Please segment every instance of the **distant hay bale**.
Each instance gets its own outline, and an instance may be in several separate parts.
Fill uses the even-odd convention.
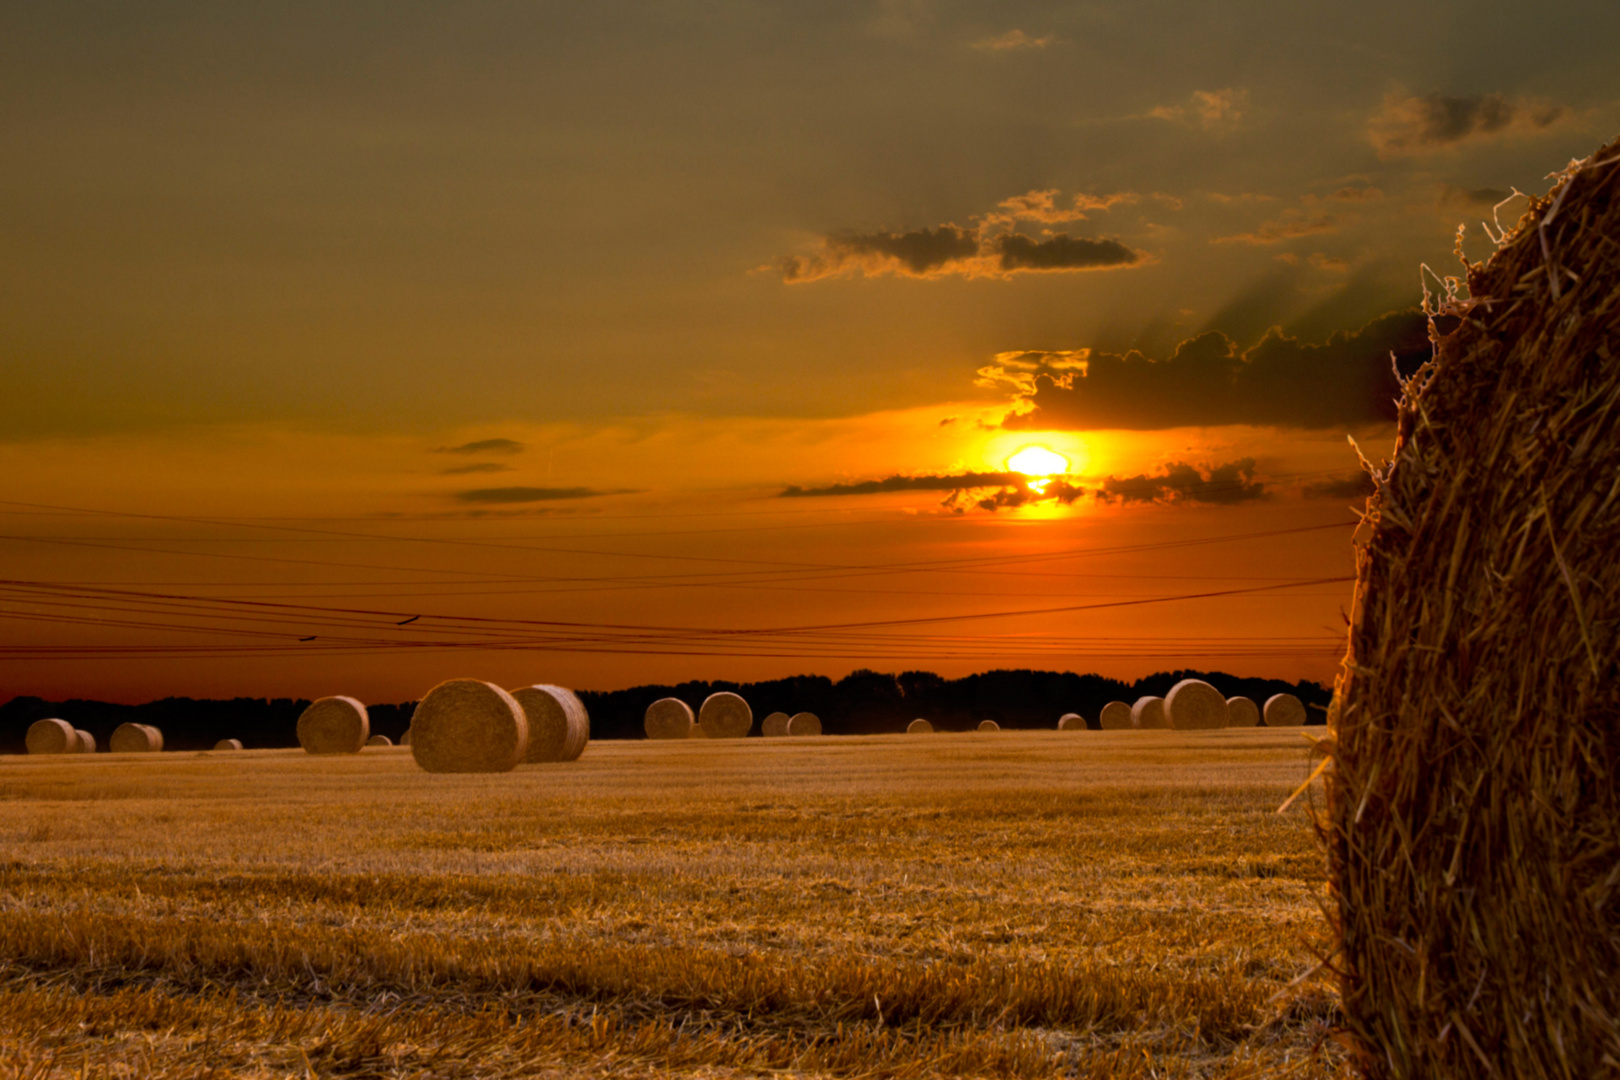
[[[466,678],[446,680],[431,689],[419,702],[412,719],[412,754],[418,766],[431,773],[490,773],[510,771],[526,756],[529,726],[523,709],[510,693],[491,683]]]
[[[77,739],[80,745],[80,752],[85,753],[95,753],[97,749],[97,744],[93,735],[88,731],[81,729],[76,729],[76,733]]]
[[[366,744],[370,734],[368,713],[365,705],[356,699],[345,696],[332,696],[318,699],[305,709],[297,721],[297,737],[302,748],[308,753],[317,755],[358,753]]]
[[[647,709],[644,718],[644,729],[649,739],[685,739],[692,736],[695,722],[692,708],[679,698],[667,697],[653,702]]]
[[[528,748],[524,760],[528,763],[576,761],[589,741],[589,717],[583,704],[572,690],[549,684],[538,684],[511,691],[512,695],[523,710],[529,727]]]
[[[913,734],[932,733],[934,728],[931,722],[925,719],[917,718],[910,722],[907,727],[906,733]]]
[[[1167,728],[1169,724],[1164,709],[1164,699],[1153,696],[1142,696],[1131,706],[1132,727],[1139,729],[1150,729]]]
[[[1065,731],[1085,730],[1087,726],[1083,717],[1075,713],[1064,713],[1058,723],[1058,730]]]
[[[1127,730],[1134,727],[1132,706],[1122,701],[1112,701],[1103,707],[1100,714],[1100,727],[1104,730]]]
[[[1335,899],[1341,1026],[1358,1072],[1367,1079],[1616,1077],[1620,1049],[1620,655],[1620,495],[1620,141],[1566,168],[1548,196],[1532,199],[1522,220],[1440,305],[1431,326],[1435,357],[1402,386],[1394,448],[1365,507],[1349,644],[1331,713],[1332,757],[1325,796],[1330,895]]]
[[[993,720],[986,719],[979,723],[976,730],[980,732],[999,732],[1001,729],[999,724]]]
[[[1263,717],[1266,727],[1287,727],[1302,726],[1306,719],[1306,710],[1299,698],[1292,694],[1282,693],[1268,698],[1263,709]]]
[[[720,691],[708,696],[702,704],[698,716],[698,725],[709,739],[746,737],[752,729],[753,721],[751,709],[742,697],[732,692]]]
[[[80,744],[75,729],[64,720],[52,718],[35,721],[28,729],[25,738],[27,753],[37,755],[75,753]]]
[[[1235,696],[1227,699],[1231,727],[1253,727],[1258,725],[1260,721],[1260,710],[1258,706],[1253,700],[1243,696]]]
[[[243,749],[243,744],[240,739],[232,738],[218,740],[213,748],[216,751],[238,751]]]
[[[365,744],[368,747],[391,747],[394,745],[391,739],[385,735],[380,734],[370,735]]]
[[[109,739],[109,751],[113,753],[139,753],[158,752],[162,750],[163,744],[161,732],[153,726],[135,723],[123,723],[116,728]]]
[[[787,735],[790,718],[788,713],[777,711],[766,716],[762,722],[761,733],[763,737],[781,737]]]
[[[1224,728],[1230,725],[1230,713],[1225,698],[1209,683],[1194,678],[1179,681],[1164,698],[1164,711],[1170,727],[1180,730],[1200,730]]]
[[[401,737],[400,744],[402,746],[408,746],[411,744],[412,736],[412,730],[408,727]]]
[[[822,725],[818,716],[809,712],[800,712],[793,715],[790,719],[787,732],[788,736],[818,736],[822,734]]]
[[[694,722],[689,732],[688,738],[693,739],[707,739],[709,736],[698,724]]]

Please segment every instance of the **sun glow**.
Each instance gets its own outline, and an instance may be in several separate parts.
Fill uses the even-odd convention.
[[[1009,470],[1021,473],[1030,478],[1029,488],[1043,494],[1052,477],[1066,473],[1071,463],[1066,457],[1043,446],[1031,445],[1021,449],[1009,457],[1004,464]]]

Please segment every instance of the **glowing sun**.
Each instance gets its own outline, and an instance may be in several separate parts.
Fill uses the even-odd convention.
[[[1029,484],[1032,489],[1042,493],[1052,477],[1066,473],[1071,463],[1066,457],[1043,446],[1031,445],[1021,449],[1009,457],[1005,463],[1007,469],[1023,474],[1027,477],[1044,479],[1032,479]]]

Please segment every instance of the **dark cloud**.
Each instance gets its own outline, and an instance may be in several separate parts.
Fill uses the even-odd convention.
[[[1455,96],[1433,93],[1420,96],[1395,93],[1387,95],[1380,110],[1369,120],[1368,137],[1383,159],[1427,153],[1469,141],[1486,139],[1512,132],[1533,132],[1548,129],[1571,114],[1566,107],[1552,103],[1510,99],[1502,94]]]
[[[1446,183],[1441,189],[1439,201],[1443,207],[1461,207],[1474,210],[1488,210],[1513,196],[1513,191],[1493,187],[1467,188]]]
[[[504,464],[485,462],[455,467],[443,470],[441,475],[460,475],[511,471],[512,467]]]
[[[435,452],[473,455],[490,453],[503,454],[517,454],[524,449],[523,444],[510,439],[496,438],[471,442],[452,447],[441,447]]]
[[[1252,457],[1213,467],[1205,474],[1185,462],[1167,464],[1158,474],[1145,474],[1124,478],[1108,477],[1097,496],[1102,501],[1139,502],[1192,502],[1229,505],[1266,498],[1265,484],[1254,481],[1256,462]]]
[[[1134,350],[1124,354],[1063,352],[1044,364],[1039,353],[1023,353],[1022,370],[1002,377],[1014,388],[1017,405],[1001,422],[1005,429],[1106,429],[1157,430],[1175,427],[1247,424],[1316,429],[1392,420],[1398,391],[1391,365],[1391,353],[1407,373],[1431,355],[1426,318],[1409,310],[1382,316],[1354,333],[1336,333],[1321,345],[1307,344],[1274,328],[1246,351],[1218,330],[1182,342],[1168,359],[1154,360]]]
[[[1072,237],[1064,233],[1059,233],[1039,242],[1021,234],[1012,234],[1001,237],[996,243],[1002,269],[1007,272],[1024,271],[1063,271],[1127,266],[1138,262],[1144,256],[1115,240],[1096,240]]]
[[[626,492],[600,490],[581,487],[566,488],[503,487],[470,490],[457,493],[456,497],[465,502],[492,504],[520,503],[587,498],[615,494],[621,494]]]
[[[1324,481],[1307,485],[1303,490],[1304,497],[1309,498],[1361,499],[1371,495],[1376,489],[1371,477],[1366,472],[1359,472],[1354,477]]]
[[[997,509],[1021,506],[1031,502],[1054,501],[1068,506],[1085,493],[1085,488],[1068,484],[1060,479],[1054,479],[1043,485],[1043,490],[1037,491],[1024,484],[1010,486],[977,501],[976,506],[994,513]]]
[[[1024,482],[1023,474],[1012,472],[986,472],[945,475],[891,476],[886,479],[813,488],[790,486],[781,493],[781,497],[808,497],[869,495],[901,491],[950,491],[1008,485],[1018,485]]]
[[[913,277],[927,277],[945,270],[953,264],[971,260],[979,254],[980,244],[976,235],[952,224],[932,229],[927,228],[901,233],[884,232],[836,235],[825,238],[822,252],[813,256],[788,256],[778,263],[785,282],[811,281],[857,269],[869,275],[891,272]]]

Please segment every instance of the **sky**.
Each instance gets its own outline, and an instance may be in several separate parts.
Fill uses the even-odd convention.
[[[927,669],[955,675],[1002,666],[1094,671],[1126,678],[1183,667],[1330,681],[1341,653],[1362,468],[1390,453],[1396,377],[1427,355],[1423,292],[1488,253],[1553,173],[1620,130],[1616,4],[954,3],[391,3],[57,3],[0,10],[0,583],[0,697],[319,696],[405,701],[448,676],[607,689],[649,682]],[[1030,445],[1063,455],[1060,474],[1023,475],[1008,459]]]

